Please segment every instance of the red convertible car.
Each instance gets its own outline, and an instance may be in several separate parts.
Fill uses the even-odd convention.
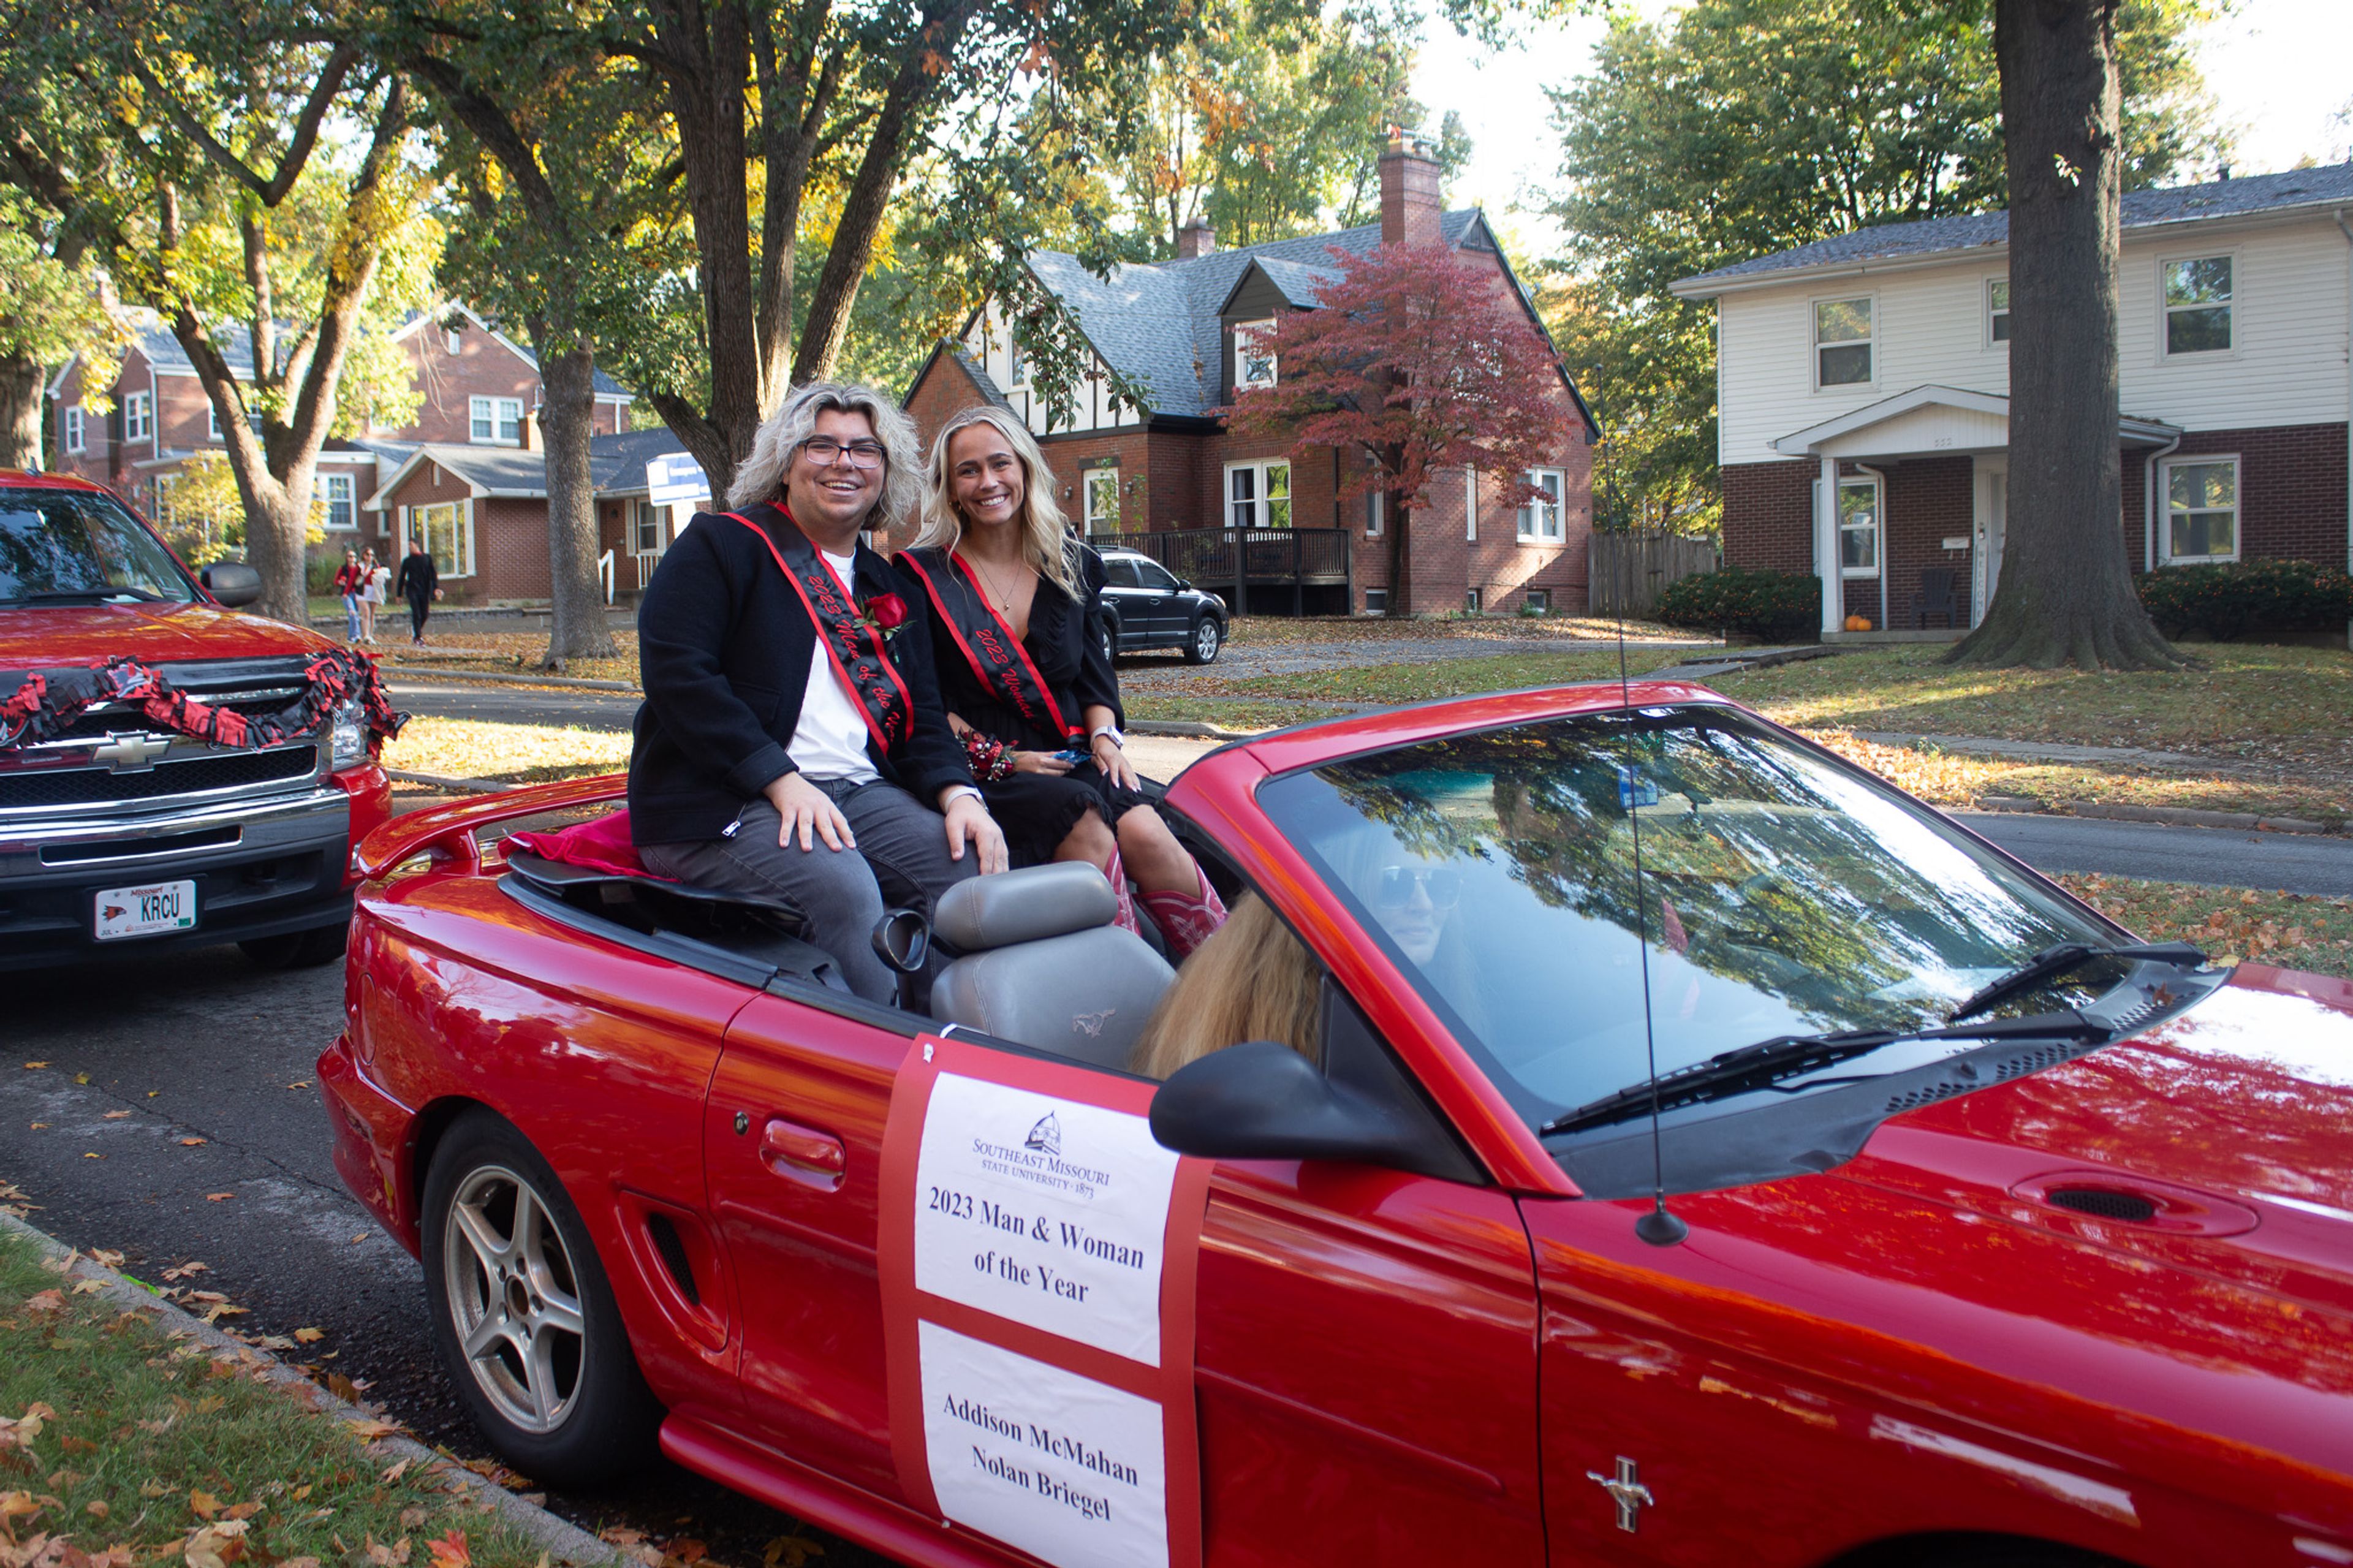
[[[1214,752],[1169,785],[1165,807],[1229,896],[1255,890],[1314,963],[1320,1038],[1215,1050],[1156,1083],[1125,1071],[1126,1052],[1167,971],[1060,867],[982,880],[942,905],[934,1017],[864,1004],[831,980],[829,957],[725,899],[499,848],[485,828],[619,795],[617,778],[523,790],[402,817],[372,836],[350,946],[346,1028],[319,1063],[343,1179],[426,1266],[431,1316],[455,1384],[501,1455],[526,1473],[581,1482],[650,1450],[911,1563],[2353,1564],[2353,984],[2143,943],[1960,826],[1827,752],[1698,687],[1641,683],[1492,696],[1308,725]],[[1131,1227],[1109,1241],[1057,1215],[1087,1201]]]

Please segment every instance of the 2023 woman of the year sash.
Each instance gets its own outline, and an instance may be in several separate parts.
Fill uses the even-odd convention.
[[[758,535],[805,606],[840,681],[856,704],[875,742],[886,753],[913,736],[912,697],[890,658],[881,634],[862,618],[852,593],[782,506],[768,506],[786,524],[773,532],[740,512],[724,514]]]
[[[980,590],[969,565],[960,558],[934,549],[903,551],[899,558],[913,566],[976,679],[987,691],[1036,727],[1075,742],[1082,731],[1066,719],[1026,647]]]

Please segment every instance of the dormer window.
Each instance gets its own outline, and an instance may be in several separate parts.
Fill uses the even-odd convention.
[[[1271,318],[1235,324],[1235,384],[1237,391],[1275,386],[1277,380],[1277,358],[1274,349],[1275,321]]]

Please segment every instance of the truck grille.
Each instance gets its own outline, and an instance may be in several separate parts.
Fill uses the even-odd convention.
[[[315,744],[257,752],[231,752],[159,763],[144,772],[117,773],[103,768],[42,769],[0,773],[0,809],[113,804],[153,800],[165,796],[258,786],[307,778],[318,765],[319,752]]]

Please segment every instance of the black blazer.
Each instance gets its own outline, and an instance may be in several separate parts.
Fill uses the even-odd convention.
[[[639,604],[638,622],[643,700],[635,721],[628,793],[633,838],[638,845],[716,838],[770,782],[797,769],[786,751],[797,722],[818,633],[799,598],[762,542],[732,518],[699,512],[664,555]],[[869,738],[867,752],[881,777],[933,806],[942,787],[972,782],[969,765],[944,720],[925,616],[912,613],[886,647],[912,700],[913,736],[887,754]],[[891,565],[861,542],[857,546],[851,590],[858,601],[904,591]],[[792,525],[776,508],[754,506],[744,512],[781,541]]]
[[[429,599],[438,587],[438,570],[430,554],[412,552],[402,558],[396,584],[396,593],[401,596],[417,599]]]
[[[1112,709],[1115,723],[1125,725],[1116,678],[1103,647],[1100,596],[1107,576],[1100,554],[1082,545],[1076,550],[1079,597],[1073,598],[1042,577],[1034,594],[1024,646],[1068,723],[1083,728],[1083,708],[1098,704]],[[990,692],[974,672],[905,555],[920,553],[924,567],[949,595],[959,592],[962,582],[940,548],[904,552],[895,564],[911,607],[925,611],[944,708],[981,731],[1024,749],[1058,751],[1065,740],[1029,721]]]

